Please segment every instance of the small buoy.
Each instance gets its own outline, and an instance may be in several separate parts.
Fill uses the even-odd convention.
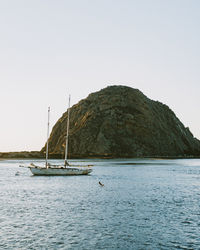
[[[104,184],[102,184],[99,180],[99,184],[102,186],[104,186]]]

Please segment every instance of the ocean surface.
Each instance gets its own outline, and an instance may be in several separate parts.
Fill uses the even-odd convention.
[[[74,163],[93,164],[93,172],[88,176],[39,177],[32,175],[29,169],[19,168],[19,164],[26,164],[30,162],[41,163],[41,160],[10,160],[0,161],[0,249],[105,249],[200,249],[200,159],[161,160],[157,159],[143,159],[115,160],[73,160]],[[99,180],[103,183],[104,187],[98,185]],[[51,162],[56,163],[61,162],[53,159]]]

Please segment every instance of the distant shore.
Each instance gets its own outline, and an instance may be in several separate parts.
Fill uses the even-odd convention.
[[[44,152],[38,151],[21,151],[19,152],[0,152],[0,160],[3,159],[42,159],[46,158],[46,154]],[[50,154],[49,153],[48,158],[53,159],[61,159],[64,157],[60,154]]]
[[[20,152],[0,152],[0,159],[18,159],[35,158],[43,158],[44,156],[45,155],[38,151],[22,151]]]
[[[78,155],[74,155],[69,157],[71,159],[117,159],[126,159],[137,158],[137,159],[141,158],[145,158],[164,159],[199,159],[200,157],[199,155],[187,155],[169,156],[160,156],[156,155],[152,156],[125,156],[127,157],[122,156],[116,157],[118,156],[99,155],[84,155],[80,156]],[[0,152],[0,160],[9,159],[45,159],[46,156],[44,152],[38,151],[23,151],[19,152]],[[50,153],[48,157],[50,158],[48,159],[64,159],[64,155],[62,154],[52,154]]]

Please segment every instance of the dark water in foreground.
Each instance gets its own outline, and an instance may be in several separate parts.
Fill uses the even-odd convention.
[[[18,168],[18,164],[29,163],[26,161],[0,161],[0,249],[200,249],[200,160],[195,159],[187,160],[148,160],[144,159],[136,160],[84,160],[85,164],[94,164],[93,173],[89,176],[53,177],[32,177],[29,169]],[[106,186],[102,187],[98,184],[99,179]],[[18,170],[19,175],[15,175]]]

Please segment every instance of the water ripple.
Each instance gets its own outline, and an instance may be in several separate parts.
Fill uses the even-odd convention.
[[[199,211],[200,197],[200,184],[199,180],[200,166],[200,160],[151,160],[145,159],[132,160],[96,160],[85,162],[94,165],[94,171],[91,176],[71,177],[32,177],[28,169],[18,169],[19,164],[26,164],[26,161],[0,161],[0,187],[1,191],[0,202],[1,206],[0,213],[0,249],[199,249],[200,243],[200,215]],[[100,179],[104,184],[104,188],[100,187],[98,183]]]

